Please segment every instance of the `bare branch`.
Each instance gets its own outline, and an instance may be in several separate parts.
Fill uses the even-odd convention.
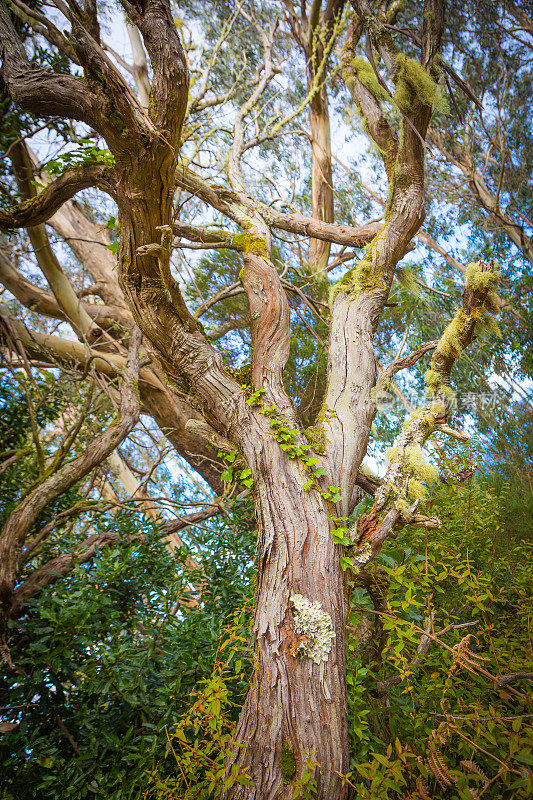
[[[2,61],[0,76],[13,100],[21,107],[40,114],[53,116],[58,115],[84,121],[96,128],[99,114],[99,98],[80,78],[60,73],[56,73],[30,65],[26,53],[13,25],[6,7],[0,7],[0,57]]]
[[[384,369],[378,382],[384,386],[398,371],[411,367],[422,357],[427,353],[433,351],[439,344],[438,340],[435,341],[427,342],[405,357],[396,359]]]
[[[123,8],[131,21],[141,32],[153,68],[153,80],[150,93],[150,99],[153,109],[152,117],[157,129],[164,132],[172,147],[179,143],[181,126],[187,107],[189,80],[189,75],[184,53],[168,0],[121,0]]]
[[[12,211],[0,210],[0,228],[7,230],[23,227],[34,226],[47,221],[65,202],[73,197],[77,192],[90,187],[99,187],[112,196],[115,192],[113,169],[104,164],[88,164],[83,166],[74,168],[68,170],[46,186],[41,192]]]

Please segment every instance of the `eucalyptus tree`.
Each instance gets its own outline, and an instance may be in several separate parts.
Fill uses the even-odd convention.
[[[256,664],[227,761],[226,798],[290,798],[305,774],[311,774],[317,798],[342,797],[349,764],[345,639],[348,585],[380,582],[378,556],[385,540],[407,524],[431,529],[440,524],[419,507],[436,472],[423,458],[422,446],[435,430],[464,441],[469,437],[449,425],[451,372],[455,361],[481,331],[489,329],[501,304],[495,292],[499,268],[490,260],[468,266],[463,301],[440,340],[426,342],[406,356],[397,355],[379,376],[374,339],[388,306],[397,266],[419,231],[425,216],[425,150],[433,108],[444,108],[443,72],[465,88],[439,53],[448,18],[442,1],[430,0],[416,6],[417,52],[413,58],[395,24],[402,3],[338,2],[303,4],[297,13],[292,2],[219,8],[220,31],[206,30],[206,54],[199,58],[194,25],[177,24],[168,0],[121,0],[135,59],[132,66],[106,42],[97,3],[54,0],[55,15],[15,0],[0,8],[0,76],[7,103],[35,117],[83,124],[105,147],[91,145],[41,168],[18,135],[9,147],[22,201],[0,210],[0,226],[7,231],[26,227],[50,292],[31,284],[7,258],[0,262],[3,283],[21,303],[69,323],[81,342],[33,331],[4,313],[5,326],[30,359],[90,366],[111,377],[121,369],[134,326],[138,326],[150,353],[139,370],[140,400],[178,450],[220,489],[220,463],[241,465],[224,473],[253,486],[257,527]],[[383,218],[359,224],[334,221],[328,117],[328,81],[362,117],[366,133],[378,151],[388,191]],[[428,353],[434,353],[425,379],[428,399],[413,415],[398,438],[381,485],[361,473],[381,388]],[[283,380],[291,345],[291,297],[317,315],[329,334],[326,383],[318,416],[305,428]],[[277,169],[268,143],[277,142],[308,112],[311,132],[311,212],[308,216],[278,194],[271,201],[253,170]],[[173,267],[173,255],[188,247],[229,251],[239,258],[238,281],[191,310]],[[245,295],[251,358],[247,370],[230,369],[215,333],[205,330],[200,317],[220,300]],[[98,224],[87,218],[74,196],[89,187],[110,197],[118,210],[116,248]],[[67,241],[95,282],[75,291],[48,245],[45,223]],[[1,540],[8,568],[0,585],[4,617],[14,597],[17,553],[24,532],[14,535],[16,519]],[[304,93],[293,92],[288,69],[296,55],[280,31],[284,7],[290,31],[304,54]],[[309,293],[285,278],[292,252],[309,271]],[[330,288],[327,306],[324,279],[329,269],[350,259],[354,266]],[[35,62],[42,41],[56,57],[52,69]],[[241,62],[227,65],[228,37],[243,49]],[[363,490],[374,497],[371,510],[353,520]],[[189,4],[193,22],[201,16],[202,4]],[[291,109],[279,103],[280,93],[295,101]],[[341,248],[329,262],[331,245]]]

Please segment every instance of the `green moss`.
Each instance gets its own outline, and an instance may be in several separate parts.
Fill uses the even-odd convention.
[[[283,779],[284,785],[288,785],[292,780],[296,773],[296,760],[293,752],[290,746],[287,742],[283,742],[280,759],[280,769]]]
[[[120,115],[116,112],[112,112],[109,116],[109,120],[118,130],[121,135],[126,131],[127,127],[125,122]]]
[[[359,260],[355,266],[347,272],[343,278],[330,289],[330,303],[332,303],[334,298],[338,292],[343,292],[347,294],[358,294],[376,287],[376,281],[373,274],[373,264],[371,256],[368,252],[363,258]]]
[[[396,104],[400,109],[406,113],[410,113],[413,97],[413,92],[408,82],[401,78],[399,78],[397,82],[393,97]]]
[[[242,387],[247,389],[252,387],[252,367],[250,363],[248,363],[237,369],[235,368],[228,368],[229,372]]]
[[[398,74],[394,98],[398,106],[407,114],[410,110],[414,94],[422,101],[433,108],[445,114],[449,113],[449,104],[440,87],[426,70],[415,60],[407,57],[402,53],[398,53],[396,57],[398,68]]]
[[[389,94],[379,82],[372,66],[365,58],[359,57],[355,57],[351,64],[355,71],[359,80],[371,93],[378,101],[386,101],[390,100]]]
[[[312,426],[303,431],[304,435],[314,451],[319,454],[323,454],[325,452],[326,444],[326,437],[322,428],[318,426]]]
[[[268,249],[266,241],[261,237],[254,234],[248,230],[244,230],[243,232],[234,235],[232,245],[246,254],[253,253],[263,256],[268,255]]]
[[[486,289],[496,284],[501,276],[499,269],[492,271],[482,269],[482,262],[474,262],[468,264],[465,277],[466,284],[474,289]]]

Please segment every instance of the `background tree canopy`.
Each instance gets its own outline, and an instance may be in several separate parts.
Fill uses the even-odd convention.
[[[6,0],[0,14],[0,799],[41,798],[315,800],[529,797],[533,789],[530,553],[533,514],[532,103],[533,10],[528,2],[412,0],[242,1],[174,0]]]

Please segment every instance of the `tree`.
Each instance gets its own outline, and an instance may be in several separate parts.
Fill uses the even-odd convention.
[[[385,541],[407,524],[432,530],[439,522],[420,509],[436,472],[421,454],[425,442],[436,430],[463,441],[469,437],[449,425],[451,372],[457,357],[483,332],[492,327],[501,303],[496,293],[499,267],[487,257],[466,267],[463,301],[439,340],[425,341],[405,357],[399,353],[379,375],[374,341],[388,305],[398,265],[419,232],[425,216],[425,155],[432,112],[444,111],[443,73],[471,92],[439,54],[447,20],[443,2],[431,0],[410,9],[416,53],[409,51],[396,24],[401,4],[358,2],[303,5],[300,15],[286,2],[289,27],[306,57],[305,89],[289,112],[268,116],[276,101],[274,81],[293,50],[278,39],[279,4],[247,5],[225,15],[210,58],[194,74],[199,91],[190,95],[190,68],[168,0],[122,0],[133,45],[136,94],[104,45],[96,3],[54,2],[62,16],[57,25],[36,7],[16,1],[0,10],[1,82],[12,106],[35,117],[82,122],[106,147],[88,145],[41,170],[19,134],[9,146],[22,203],[0,211],[0,224],[5,231],[27,227],[34,252],[51,291],[32,286],[7,259],[0,262],[2,281],[22,303],[70,323],[81,343],[34,331],[8,317],[4,342],[19,342],[28,358],[90,366],[113,378],[124,364],[124,352],[137,325],[151,354],[139,373],[140,400],[176,447],[222,495],[221,463],[242,462],[241,479],[252,482],[259,542],[255,622],[256,665],[226,767],[228,774],[247,775],[252,783],[229,782],[225,798],[289,798],[307,768],[314,774],[317,798],[341,797],[348,764],[348,716],[344,635],[350,586],[380,584],[378,556]],[[387,190],[384,218],[360,225],[334,221],[327,83],[330,76],[343,85],[379,155]],[[311,216],[267,203],[249,177],[253,163],[246,155],[276,140],[308,108],[312,145]],[[424,380],[428,395],[398,436],[385,477],[379,484],[360,472],[376,412],[376,394],[429,352],[433,356]],[[291,311],[305,303],[329,332],[325,381],[311,424],[305,427],[283,380],[291,346]],[[202,248],[223,249],[240,256],[239,285],[227,286],[193,313],[172,270],[172,249],[185,243]],[[225,330],[206,331],[199,319],[216,301],[245,292],[250,331],[250,369],[230,369],[216,343]],[[17,556],[36,514],[22,527],[18,520],[38,492],[45,504],[66,484],[61,469],[41,483],[11,515],[2,531],[1,544],[7,570],[2,574],[1,597],[5,624],[16,593]],[[95,283],[77,295],[50,248],[44,223],[74,243],[71,249],[89,268]],[[90,186],[108,195],[118,207],[118,238],[112,243],[72,198]],[[216,58],[234,27],[245,60],[234,81],[217,73]],[[301,237],[309,237],[308,292],[283,278],[291,246],[301,253]],[[29,32],[57,57],[52,69],[33,64]],[[231,131],[222,123],[210,131],[206,111],[229,104],[234,118]],[[104,458],[131,429],[131,417],[94,449]],[[352,258],[355,265],[331,288],[328,308],[326,270]],[[228,148],[223,180],[206,164],[211,148]],[[68,463],[71,486],[97,463],[86,456]],[[354,519],[363,489],[374,498],[371,507]],[[104,247],[94,261],[83,239],[99,241]],[[281,230],[291,237],[285,250],[272,243]],[[342,32],[347,40],[333,65],[333,50]],[[82,296],[102,296],[104,303],[88,303]],[[342,248],[329,264],[331,244]],[[223,216],[225,227],[208,223]]]

